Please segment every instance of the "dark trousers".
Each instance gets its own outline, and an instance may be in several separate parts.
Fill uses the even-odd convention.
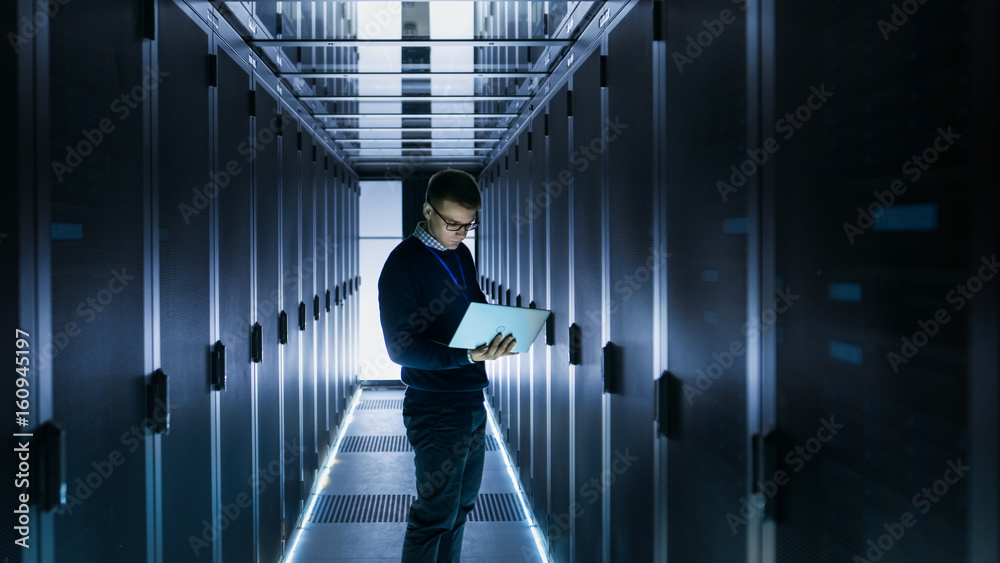
[[[402,556],[402,563],[418,562],[422,563],[455,562],[460,561],[465,521],[477,499],[482,479],[485,449],[486,414],[484,405],[456,405],[421,403],[404,399],[403,418],[408,440],[415,451],[416,482],[418,495],[409,512]]]

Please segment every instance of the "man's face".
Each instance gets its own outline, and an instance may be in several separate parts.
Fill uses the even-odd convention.
[[[423,214],[426,219],[426,226],[429,233],[445,247],[452,250],[457,248],[463,241],[468,233],[468,229],[464,227],[456,231],[446,229],[450,222],[453,229],[456,224],[467,224],[473,222],[476,218],[477,209],[469,209],[454,201],[446,199],[433,206],[425,201],[423,205]]]

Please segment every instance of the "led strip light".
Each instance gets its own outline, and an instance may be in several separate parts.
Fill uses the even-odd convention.
[[[306,523],[310,521],[314,508],[319,496],[316,491],[322,490],[328,482],[332,463],[335,459],[348,428],[353,421],[353,414],[359,402],[363,389],[354,395],[349,406],[344,422],[341,426],[335,443],[325,462],[321,476],[314,485],[314,489],[310,494],[310,500],[300,524],[295,531],[291,543],[291,547],[281,561],[286,563],[290,563],[293,559],[296,548]]]
[[[494,419],[492,411],[487,406],[486,410],[491,431],[501,447],[499,449],[504,461],[508,475],[517,492],[517,497],[523,511],[526,516],[540,559],[547,563],[553,563],[547,556],[544,542],[543,542],[540,529],[535,520],[532,512],[529,508],[526,502],[524,493],[510,459],[506,448],[501,441],[499,428]]]

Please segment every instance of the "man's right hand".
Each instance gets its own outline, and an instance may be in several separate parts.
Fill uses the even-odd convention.
[[[511,351],[517,343],[512,334],[504,338],[499,332],[491,343],[479,347],[471,351],[471,358],[476,362],[489,360],[493,360],[510,355],[517,355],[517,353]]]

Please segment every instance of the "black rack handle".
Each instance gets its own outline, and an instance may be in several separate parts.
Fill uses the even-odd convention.
[[[167,434],[169,430],[169,424],[170,412],[168,378],[164,372],[158,369],[152,376],[147,391],[147,425],[153,434]]]
[[[67,488],[66,479],[67,471],[66,442],[66,431],[55,421],[50,420],[34,430],[33,434],[38,444],[34,446],[39,450],[37,471],[40,478],[40,494],[31,493],[31,503],[38,506],[44,511],[49,511],[65,505]],[[18,506],[18,512],[23,504],[15,502]]]
[[[306,331],[306,307],[305,303],[300,301],[298,309],[298,323],[300,331]]]
[[[603,389],[604,393],[615,393],[617,389],[617,379],[619,363],[619,351],[617,345],[609,341],[604,347],[602,351],[602,375]]]
[[[216,341],[212,354],[212,384],[216,390],[223,391],[226,389],[226,364],[225,345],[220,341]]]
[[[780,488],[770,494],[761,490],[761,484],[764,479],[770,479],[775,475],[777,468],[779,434],[776,429],[772,429],[765,434],[756,434],[752,437],[753,471],[752,489],[754,493],[761,493],[764,498],[764,519],[777,523],[781,518],[781,512],[780,508],[781,494]],[[763,472],[764,478],[761,477],[758,459],[763,462]]]
[[[655,417],[658,435],[670,439],[679,438],[681,421],[680,410],[682,406],[681,399],[683,392],[683,382],[669,371],[664,371],[654,384],[655,406]]]
[[[580,365],[582,362],[582,328],[574,322],[569,328],[569,365]]]
[[[546,345],[550,346],[554,346],[556,337],[555,322],[555,311],[551,312],[546,321]]]
[[[263,344],[262,329],[262,325],[257,321],[253,326],[251,335],[252,339],[251,344],[251,361],[254,363],[261,363],[262,361]]]
[[[279,343],[284,345],[288,343],[288,323],[287,314],[283,309],[279,314],[278,331],[279,329]]]

